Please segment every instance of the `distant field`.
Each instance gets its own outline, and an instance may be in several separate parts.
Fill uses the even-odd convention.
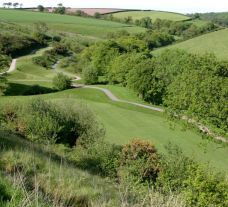
[[[113,32],[125,29],[131,33],[135,33],[144,31],[144,29],[140,27],[126,25],[124,24],[113,22],[103,20],[99,20],[90,18],[76,17],[77,16],[61,15],[57,14],[45,13],[26,11],[16,10],[0,9],[0,21],[7,21],[17,23],[24,25],[31,25],[35,22],[41,21],[46,22],[51,29],[56,30],[60,32],[67,32],[98,37],[105,37],[108,32]]]
[[[140,19],[144,17],[149,17],[153,20],[157,19],[158,18],[162,19],[166,19],[174,21],[180,21],[187,20],[190,18],[182,14],[168,12],[156,11],[128,11],[126,12],[122,12],[114,13],[113,16],[119,18],[124,18],[130,16],[134,19],[132,20]]]
[[[66,12],[74,12],[78,10],[82,11],[89,15],[93,15],[92,16],[97,12],[101,14],[106,14],[115,12],[124,11],[120,9],[103,8],[71,8],[66,10],[68,11]]]
[[[166,47],[154,51],[154,54],[158,54],[166,49],[183,49],[189,52],[194,53],[200,54],[207,53],[214,53],[219,59],[223,59],[228,60],[228,29],[224,29],[218,31],[203,35],[186,41],[176,44]]]

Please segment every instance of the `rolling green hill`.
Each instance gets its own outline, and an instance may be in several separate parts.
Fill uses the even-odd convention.
[[[119,18],[124,18],[130,16],[134,19],[132,20],[140,19],[144,17],[149,17],[153,20],[154,20],[158,18],[162,19],[166,19],[174,21],[180,21],[187,20],[190,18],[182,14],[168,12],[158,11],[127,11],[125,12],[118,12],[113,14],[114,17]]]
[[[154,54],[158,54],[166,49],[180,49],[187,50],[188,52],[201,54],[204,53],[213,53],[220,59],[224,59],[228,60],[228,29],[225,29],[221,30],[203,35],[186,41],[176,44],[166,47],[154,51]]]
[[[99,20],[91,18],[87,18],[72,16],[55,14],[47,13],[33,12],[20,10],[16,10],[0,9],[0,20],[5,21],[12,22],[24,25],[32,25],[36,22],[40,21],[44,22],[52,29],[61,32],[66,32],[79,34],[92,36],[97,37],[105,37],[108,32],[113,32],[124,29],[131,33],[135,33],[140,32],[145,30],[140,27],[126,25],[124,24],[113,22],[103,20]]]
[[[135,106],[125,103],[113,102],[101,91],[94,89],[83,89],[73,89],[56,93],[41,95],[42,98],[56,102],[63,102],[67,100],[73,104],[81,103],[87,105],[95,113],[99,120],[104,126],[106,130],[106,140],[112,143],[121,144],[128,143],[130,139],[139,138],[146,139],[151,141],[156,145],[160,152],[164,152],[164,146],[171,142],[180,146],[187,155],[192,155],[198,160],[205,163],[210,161],[211,164],[218,169],[222,169],[226,170],[228,165],[227,160],[222,158],[228,156],[228,152],[227,148],[219,147],[221,145],[202,139],[200,134],[188,129],[184,131],[182,126],[177,123],[169,122],[164,114]],[[34,55],[38,55],[45,50],[41,50],[36,54],[19,58],[17,62],[17,70],[9,75],[10,88],[9,94],[12,96],[5,96],[1,97],[1,106],[11,102],[12,101],[25,102],[35,96],[17,96],[24,90],[30,89],[31,85],[37,84],[50,90],[52,87],[52,79],[56,72],[52,70],[47,70],[39,66],[33,65],[31,59]],[[130,101],[142,103],[135,93],[125,88],[114,86],[98,86],[109,89],[119,98]]]

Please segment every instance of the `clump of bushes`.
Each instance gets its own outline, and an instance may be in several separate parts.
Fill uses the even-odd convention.
[[[76,161],[77,165],[82,168],[91,171],[100,175],[108,177],[116,181],[121,185],[127,185],[129,189],[129,196],[134,196],[135,201],[148,193],[148,189],[159,193],[165,197],[169,197],[170,193],[176,196],[178,195],[185,200],[187,206],[197,207],[212,206],[227,206],[227,192],[228,184],[223,175],[219,173],[214,172],[206,166],[200,165],[192,159],[185,156],[179,147],[169,144],[166,148],[166,154],[159,154],[153,144],[147,141],[139,140],[134,140],[123,146],[117,146],[103,142],[95,142],[91,148],[86,148],[77,147],[70,158]]]
[[[66,103],[64,105],[56,104],[39,99],[35,99],[22,106],[18,107],[14,105],[10,105],[4,108],[4,109],[1,113],[2,120],[3,122],[3,126],[31,140],[40,142],[51,143],[62,143],[70,146],[74,146],[77,144],[84,146],[92,145],[96,140],[103,136],[103,129],[96,120],[93,115],[86,107],[80,106],[76,106],[72,107]]]
[[[87,67],[83,69],[83,79],[86,84],[94,84],[98,82],[99,75],[97,70],[93,69],[95,68],[91,66],[87,66]]]
[[[43,55],[32,58],[33,63],[45,68],[49,69],[53,67],[53,66],[57,61],[59,59],[63,57],[68,55],[68,51],[66,47],[66,46],[63,45],[59,43],[56,43],[51,50],[45,51]]]
[[[120,172],[127,174],[123,176],[131,177],[132,180],[136,182],[146,182],[148,183],[155,182],[158,176],[159,170],[160,172],[159,156],[158,156],[156,148],[151,143],[147,141],[143,141],[138,139],[139,140],[134,140],[129,144],[124,145],[121,153],[119,161],[120,163]]]
[[[71,84],[72,82],[70,78],[62,73],[58,73],[53,79],[53,85],[55,89],[60,91],[65,90],[71,88]]]

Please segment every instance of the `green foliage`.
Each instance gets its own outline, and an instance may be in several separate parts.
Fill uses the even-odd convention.
[[[46,34],[49,28],[48,27],[46,23],[44,22],[39,21],[39,22],[34,23],[34,28],[33,35],[34,39],[40,43],[41,45],[45,45],[47,44],[48,36]]]
[[[6,91],[8,84],[7,83],[7,79],[5,75],[0,75],[0,95],[4,94],[5,90]]]
[[[33,57],[32,60],[33,63],[45,68],[48,69],[52,68],[52,66],[56,63],[57,59],[55,56],[48,54],[47,55],[37,56],[38,57]]]
[[[94,17],[98,19],[101,18],[101,14],[99,12],[95,12]]]
[[[143,141],[138,139],[139,140],[134,140],[130,143],[126,145],[123,146],[122,152],[120,156],[119,163],[120,161],[120,172],[117,172],[121,175],[120,176],[124,178],[126,176],[131,178],[133,182],[145,182],[152,183],[156,181],[158,174],[160,170],[159,157],[156,148],[151,143],[147,141]]]
[[[56,8],[55,7],[54,13],[61,14],[62,15],[66,13],[66,8],[64,6],[60,6]]]
[[[38,11],[43,12],[45,10],[44,6],[40,5],[37,6]]]
[[[199,207],[210,206],[227,206],[227,190],[228,184],[224,177],[220,173],[212,172],[210,168],[203,166],[198,165],[194,160],[190,159],[184,155],[182,151],[176,146],[168,145],[167,150],[168,154],[162,157],[161,162],[161,170],[158,177],[157,182],[157,187],[165,193],[169,193],[170,191],[182,193],[185,199],[188,206],[195,206]]]
[[[99,175],[111,178],[112,179],[116,179],[117,177],[118,163],[119,157],[121,150],[121,146],[119,146],[107,143],[102,140],[98,140],[90,147],[85,149],[79,146],[76,148],[70,158],[76,162],[79,167],[83,169],[88,170],[93,173],[99,174]]]
[[[209,206],[216,206],[220,207],[227,206],[228,204],[228,193],[227,191],[228,185],[223,176],[222,175],[211,172],[211,171],[206,172],[204,171],[206,170],[199,167],[196,169],[192,169],[189,176],[184,182],[185,186],[187,186],[185,191],[184,189],[184,194],[186,201],[187,205],[192,206],[200,207]]]
[[[165,103],[168,107],[172,114],[179,114],[186,113],[190,115],[199,119],[202,119],[211,124],[215,126],[225,132],[228,128],[226,123],[228,114],[226,109],[227,97],[227,87],[223,87],[228,84],[226,74],[220,70],[223,70],[224,66],[227,68],[228,64],[226,66],[222,63],[217,61],[214,56],[207,55],[200,57],[193,56],[183,72],[177,76],[168,88],[167,95],[165,99]]]
[[[207,13],[199,14],[200,19],[208,21],[211,21],[216,24],[220,24],[219,25],[227,27],[228,25],[228,13],[226,12],[220,12],[218,13],[214,12],[212,13]]]
[[[55,104],[38,99],[34,99],[29,103],[24,106],[16,107],[14,105],[10,105],[4,108],[1,115],[5,126],[11,130],[16,131],[22,135],[34,141],[44,142],[49,143],[53,143],[57,142],[59,143],[63,143],[70,146],[76,146],[76,140],[78,144],[84,147],[90,146],[98,139],[103,136],[103,130],[100,126],[96,121],[93,115],[87,108],[80,106],[73,108],[65,102],[64,106]]]
[[[140,19],[137,19],[135,22],[135,23],[138,27],[139,26],[149,29],[152,29],[152,19],[149,17],[144,17]]]
[[[84,82],[87,84],[93,84],[98,83],[98,77],[99,79],[98,72],[92,65],[90,65],[83,69],[83,74],[82,72]]]
[[[14,56],[18,55],[23,54],[41,45],[33,38],[20,34],[20,35],[12,33],[10,34],[6,34],[2,33],[4,34],[0,34],[0,48],[1,54],[4,54]]]
[[[0,55],[0,71],[4,71],[4,69],[8,69],[9,65],[10,67],[11,58],[5,55],[1,54]]]
[[[53,84],[54,88],[60,91],[65,90],[71,88],[71,79],[67,76],[62,73],[58,73],[53,79]]]

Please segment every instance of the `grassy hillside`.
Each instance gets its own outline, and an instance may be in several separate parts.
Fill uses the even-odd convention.
[[[103,20],[99,20],[91,18],[87,18],[71,16],[55,14],[46,13],[32,12],[28,11],[14,10],[0,9],[0,20],[12,22],[17,23],[24,25],[33,25],[34,22],[42,21],[46,23],[52,29],[61,32],[66,32],[92,36],[99,37],[105,37],[108,32],[112,32],[124,29],[132,33],[140,32],[145,29],[139,27],[126,25],[124,24],[107,21]]]
[[[174,21],[181,21],[189,19],[190,18],[182,14],[168,12],[158,11],[125,11],[127,12],[122,12],[114,13],[113,16],[119,18],[124,18],[130,16],[134,19],[132,20],[140,19],[144,17],[149,17],[153,20],[157,19],[158,18],[162,19],[166,19]]]
[[[228,29],[224,29],[218,31],[203,35],[186,41],[156,50],[154,53],[157,54],[166,49],[180,49],[187,50],[188,52],[201,54],[204,53],[213,53],[220,59],[224,59],[228,60]]]
[[[228,156],[228,152],[227,148],[220,147],[220,145],[202,139],[200,135],[188,129],[184,130],[182,126],[177,123],[169,122],[163,114],[124,103],[118,103],[109,100],[103,92],[93,89],[73,89],[65,91],[51,94],[41,95],[44,99],[60,102],[70,101],[72,104],[81,103],[88,105],[97,116],[100,122],[103,123],[106,130],[106,140],[112,143],[123,144],[134,138],[139,138],[151,140],[158,148],[162,153],[164,149],[164,146],[171,142],[180,146],[186,154],[195,156],[199,161],[206,162],[210,161],[213,166],[222,169],[227,169],[228,164],[224,157]],[[37,84],[51,91],[52,87],[52,79],[56,72],[52,70],[47,70],[41,67],[32,64],[31,59],[32,57],[42,53],[45,50],[41,50],[36,54],[23,57],[18,60],[18,69],[9,75],[10,87],[8,91],[9,96],[1,97],[1,104],[6,104],[12,101],[25,101],[29,100],[31,96],[19,96],[22,92],[31,88],[31,85]],[[131,91],[125,88],[114,86],[101,86],[109,89],[118,97],[122,99],[142,103],[142,101]]]

